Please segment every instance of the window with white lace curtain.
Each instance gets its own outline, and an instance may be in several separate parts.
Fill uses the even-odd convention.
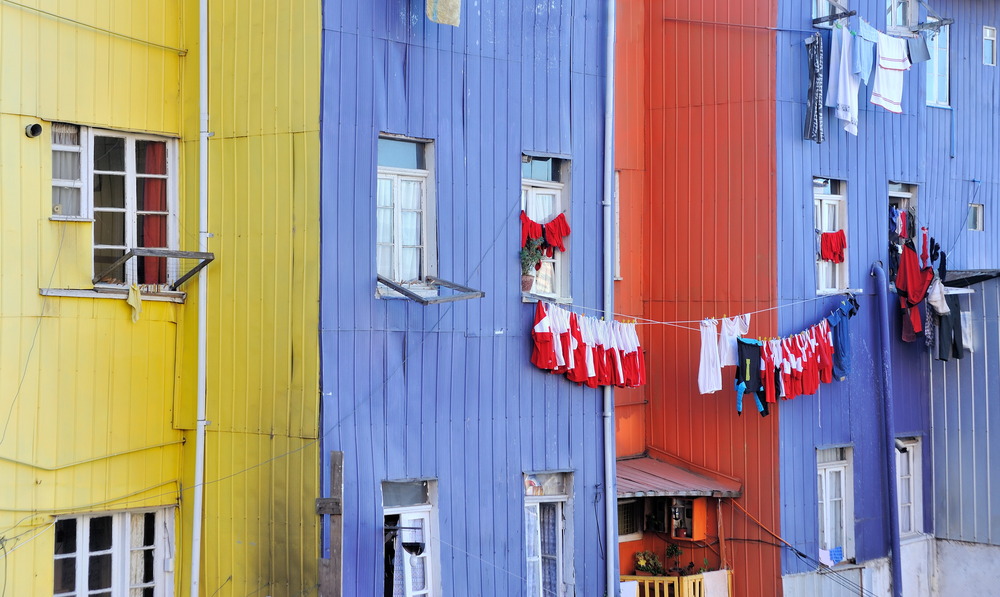
[[[569,160],[547,157],[537,157],[525,155],[522,158],[522,172],[521,207],[528,219],[544,226],[562,214],[569,221],[569,195],[568,191],[569,169]],[[571,300],[569,270],[569,237],[564,237],[563,242],[567,248],[567,252],[556,250],[544,254],[538,268],[534,272],[535,279],[531,290],[532,294],[540,295],[567,302]]]
[[[386,481],[382,483],[382,497],[384,513],[384,594],[394,597],[435,597],[441,595],[439,587],[439,550],[436,539],[437,535],[434,503],[437,483],[429,481]]]
[[[525,497],[525,538],[528,597],[561,597],[567,594],[567,586],[571,584],[572,568],[567,564],[573,561],[568,552],[569,544],[567,522],[572,519],[568,512],[571,506],[572,475],[568,473],[538,473],[524,475]]]
[[[848,447],[817,449],[817,480],[818,514],[819,548],[826,552],[837,552],[841,558],[833,563],[854,558],[854,522],[852,450]]]
[[[432,143],[421,140],[382,137],[378,141],[378,162],[376,200],[376,251],[377,273],[390,281],[408,285],[422,285],[428,276],[436,275],[436,244],[433,196],[433,164]]]

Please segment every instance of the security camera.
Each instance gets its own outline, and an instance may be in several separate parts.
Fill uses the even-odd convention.
[[[43,128],[41,124],[37,123],[33,123],[25,127],[25,133],[28,138],[35,138],[40,136],[43,132]]]

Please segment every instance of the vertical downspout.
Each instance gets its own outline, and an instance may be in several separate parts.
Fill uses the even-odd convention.
[[[879,323],[882,348],[882,367],[884,438],[887,471],[890,542],[890,554],[892,577],[892,591],[894,597],[902,597],[902,584],[901,553],[896,478],[896,457],[894,427],[894,405],[890,364],[890,338],[888,314],[887,281],[885,272],[877,261],[872,267],[871,273],[876,279],[879,308]]]
[[[199,273],[198,282],[197,376],[197,415],[195,469],[193,489],[190,576],[190,597],[199,597],[200,563],[202,547],[203,510],[205,465],[206,415],[206,358],[207,336],[207,269],[203,268]],[[208,252],[208,143],[209,135],[208,66],[208,0],[199,0],[199,153],[199,251]]]
[[[612,221],[613,213],[614,145],[614,93],[616,14],[616,0],[608,0],[605,107],[604,137],[603,215],[603,250],[604,318],[609,321],[614,318],[613,258],[613,232]],[[604,458],[606,533],[606,596],[614,597],[619,594],[618,576],[616,572],[617,534],[615,530],[617,512],[613,389],[605,385],[603,393]]]

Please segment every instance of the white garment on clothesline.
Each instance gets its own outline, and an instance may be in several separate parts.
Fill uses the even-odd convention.
[[[736,365],[738,360],[737,347],[737,338],[749,332],[751,314],[743,314],[735,317],[722,319],[719,340],[719,350],[720,366]]]
[[[904,72],[910,68],[911,64],[908,57],[907,43],[905,39],[892,37],[879,31],[878,37],[879,41],[877,47],[878,57],[874,83],[870,102],[894,113],[902,113],[901,101],[903,92]]]
[[[698,381],[700,394],[710,394],[722,389],[722,378],[719,357],[717,333],[717,321],[713,319],[708,319],[700,322],[701,342],[701,349]]]

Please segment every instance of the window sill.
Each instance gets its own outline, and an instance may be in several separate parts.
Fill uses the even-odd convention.
[[[546,302],[550,302],[558,304],[572,304],[573,301],[572,297],[558,297],[554,295],[549,295],[537,294],[529,292],[522,292],[522,303],[534,303],[540,300]]]
[[[378,299],[391,300],[413,300],[408,297],[380,283],[377,282],[375,296]],[[406,289],[426,299],[437,298],[438,292],[436,288],[431,286],[414,284],[415,285],[404,285]]]
[[[49,215],[49,221],[69,222],[92,223],[96,220],[92,218],[81,216],[71,216],[53,215]]]
[[[841,295],[849,293],[856,294],[863,294],[865,290],[861,289],[844,288],[846,289],[835,289],[817,290],[816,292],[817,296],[828,296]]]
[[[859,564],[846,560],[831,567],[822,567],[818,570],[820,574],[833,573],[838,573],[853,570],[863,570],[867,567],[863,564]]]
[[[39,294],[48,297],[59,297],[126,300],[128,296],[128,287],[96,287],[92,289],[78,289],[44,288],[39,289]],[[186,302],[187,293],[179,291],[160,291],[152,293],[142,293],[141,297],[143,301],[170,302],[182,304]]]
[[[926,107],[939,109],[952,111],[954,109],[951,105],[937,104],[929,103],[925,103]]]

